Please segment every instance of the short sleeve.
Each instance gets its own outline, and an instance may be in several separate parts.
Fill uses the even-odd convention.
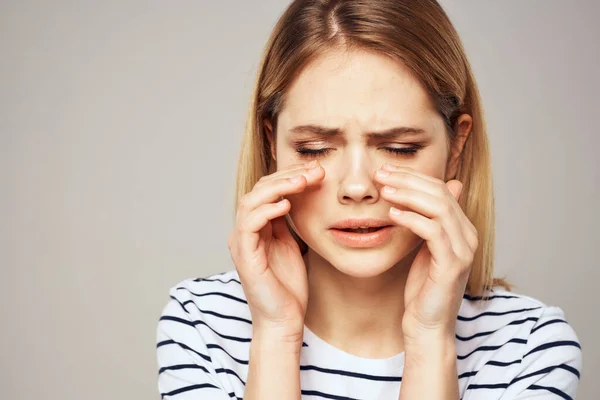
[[[164,309],[157,326],[158,389],[162,399],[187,400],[193,399],[230,400],[230,396],[220,384],[210,358],[206,344],[185,307],[185,301],[178,298],[177,291],[173,288],[170,292],[171,297]]]
[[[503,378],[509,378],[507,387],[500,397],[501,400],[545,399],[574,399],[579,384],[582,365],[582,349],[575,331],[567,322],[563,311],[558,307],[544,307],[540,317],[532,328],[518,367],[511,371],[518,371],[517,376]]]

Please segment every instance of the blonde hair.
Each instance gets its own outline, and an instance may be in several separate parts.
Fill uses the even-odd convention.
[[[446,124],[449,145],[455,138],[454,125],[458,116],[465,113],[471,115],[473,122],[472,130],[464,146],[455,179],[464,183],[459,203],[465,214],[477,229],[479,236],[479,247],[475,255],[466,291],[473,296],[480,296],[495,286],[501,286],[510,291],[512,286],[503,279],[493,278],[494,260],[495,212],[490,151],[483,111],[477,85],[458,34],[440,5],[434,0],[296,0],[290,4],[278,21],[267,43],[259,66],[257,78],[250,103],[238,164],[235,206],[236,210],[241,196],[251,191],[261,177],[273,172],[274,164],[264,128],[265,121],[271,121],[276,141],[277,117],[284,104],[286,90],[306,65],[323,53],[334,48],[365,50],[388,56],[405,64],[428,92],[431,100]],[[300,246],[307,246],[291,229]]]

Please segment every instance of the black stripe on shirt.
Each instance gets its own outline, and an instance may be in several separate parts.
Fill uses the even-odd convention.
[[[573,400],[570,396],[558,389],[553,387],[549,387],[537,385],[532,385],[526,389],[529,390],[546,390],[551,392],[567,400]]]
[[[519,296],[501,295],[481,296],[472,296],[464,293],[463,298],[464,299],[471,301],[488,301],[494,299],[500,298],[509,299],[519,299]]]
[[[220,346],[216,344],[207,344],[207,348],[210,349],[216,349],[220,350],[230,357],[231,359],[240,364],[247,365],[249,364],[249,361],[247,360],[238,359],[234,357],[230,354],[223,348]]]
[[[497,384],[470,384],[466,389],[466,390],[485,389],[505,389],[509,386],[508,385],[507,383],[501,383]]]
[[[527,339],[513,338],[503,344],[495,346],[481,346],[476,348],[469,353],[465,355],[457,355],[457,359],[459,360],[463,360],[467,358],[473,354],[480,351],[488,351],[497,350],[509,343],[512,343],[527,344]]]
[[[317,391],[311,390],[301,390],[301,395],[308,396],[313,396],[336,400],[360,400],[358,399],[348,397],[329,394]]]
[[[301,371],[314,370],[323,373],[337,375],[347,376],[362,379],[370,380],[375,381],[398,382],[402,382],[402,377],[388,376],[381,376],[371,375],[342,370],[334,369],[329,369],[315,366],[311,365],[301,365],[300,368]]]
[[[491,360],[485,363],[484,366],[488,365],[492,366],[505,367],[515,364],[520,364],[522,359],[518,359],[513,361],[507,362],[503,362],[499,361]],[[479,370],[475,371],[469,371],[459,375],[459,379],[476,375],[479,371]]]
[[[545,326],[550,325],[556,323],[568,323],[564,320],[560,319],[554,319],[545,322],[538,326],[534,327],[531,331],[531,333],[533,333],[539,329]]]
[[[478,337],[486,336],[495,333],[505,327],[503,326],[498,329],[494,330],[495,331],[480,332],[468,337],[462,337],[458,335],[455,335],[458,340],[464,341],[468,341]],[[524,319],[512,321],[505,326],[524,324],[525,322],[532,321],[536,322],[540,319],[536,317],[529,317]]]
[[[230,369],[223,368],[219,368],[214,371],[217,373],[224,373],[235,376],[245,387],[246,383],[242,380],[242,378],[238,376],[236,372]]]
[[[165,393],[160,393],[162,399],[166,396],[175,396],[175,395],[194,390],[208,388],[221,389],[216,386],[211,384],[206,383],[204,384],[197,384],[184,387]]]
[[[572,373],[580,380],[580,374],[578,370],[568,365],[564,364],[559,364],[561,365],[557,365],[546,367],[534,372],[514,378],[511,382],[507,384],[509,386],[521,380],[534,376],[543,374],[548,373],[555,369],[563,369]],[[509,365],[521,363],[521,360],[516,360],[509,363],[494,361],[489,361],[484,365],[489,365],[500,366],[505,367]],[[476,375],[479,371],[474,371],[466,372],[460,375],[459,374],[459,379]]]
[[[470,317],[466,317],[458,315],[457,319],[461,321],[472,321],[481,317],[486,316],[497,316],[518,313],[540,309],[542,307],[536,307],[532,308],[528,308],[511,310],[500,312],[484,312],[480,314]]]
[[[219,318],[224,319],[234,320],[246,323],[252,325],[252,321],[244,318],[233,316],[218,313],[214,311],[211,311],[198,308],[196,304],[193,300],[188,300],[182,303],[174,296],[170,296],[170,298],[178,302],[186,313],[190,314],[185,307],[188,304],[194,304],[196,310],[200,311],[202,313],[215,316]]]
[[[531,385],[525,390],[546,390],[551,392],[563,398],[569,400],[573,399],[565,393],[558,389],[552,387],[548,387],[536,385]],[[506,389],[508,385],[506,384],[470,384],[465,390],[486,389]]]
[[[470,372],[466,372],[459,375],[458,377],[459,381],[461,379],[470,377],[475,375],[480,371],[468,371]]]
[[[231,336],[222,334],[214,330],[210,325],[205,322],[201,320],[188,320],[173,316],[165,315],[159,318],[160,321],[167,320],[184,324],[190,326],[194,327],[199,324],[207,327],[213,332],[217,335],[222,338],[231,340],[239,342],[251,342],[253,338],[243,338],[235,336]],[[239,319],[236,317],[232,317],[224,315],[218,314],[227,319]],[[301,347],[309,347],[304,341]],[[175,300],[183,307],[184,307],[177,299],[172,297]],[[184,308],[185,312],[188,314],[190,313]],[[204,312],[202,309],[198,311]],[[208,313],[214,313],[209,311]]]
[[[209,355],[205,355],[201,353],[182,343],[172,340],[166,340],[158,343],[157,344],[157,348],[167,345],[174,344],[178,345],[183,348],[196,354],[205,360],[209,362],[213,362],[212,361]]]
[[[548,373],[556,369],[562,369],[568,371],[572,373],[580,380],[580,374],[578,370],[566,364],[560,364],[546,367],[539,370],[520,376],[514,378],[510,383],[511,384],[515,383],[521,380],[534,376]]]
[[[192,281],[197,282],[203,282],[201,281],[208,282],[219,282],[225,284],[229,283],[234,282],[240,285],[241,285],[241,282],[240,281],[235,279],[236,278],[230,278],[229,280],[225,281],[221,280],[217,278],[197,278]]]
[[[211,296],[219,296],[227,298],[247,305],[247,301],[238,297],[224,293],[216,292],[196,293],[191,291],[190,289],[183,287],[177,287],[176,290],[184,290],[193,295],[198,297]]]
[[[490,365],[494,366],[505,367],[515,364],[519,364],[523,361],[521,359],[517,359],[517,360],[506,362],[491,360],[485,363],[484,365]]]
[[[209,373],[208,369],[202,366],[195,364],[181,364],[177,365],[173,365],[160,368],[158,373],[159,375],[164,372],[170,370],[174,370],[193,369],[198,369],[202,370],[207,373]]]
[[[575,341],[554,341],[556,342],[551,342],[545,343],[537,347],[536,347],[524,355],[523,358],[524,358],[536,352],[548,349],[550,348],[566,346],[573,346],[579,348],[581,351],[581,347],[579,343]]]
[[[218,336],[222,338],[234,341],[247,343],[251,342],[251,338],[245,338],[234,336],[225,335],[220,333],[216,331],[209,325],[205,322],[200,320],[188,320],[173,316],[165,315],[160,317],[159,321],[171,321],[187,325],[195,328],[196,325],[203,325],[207,327]]]

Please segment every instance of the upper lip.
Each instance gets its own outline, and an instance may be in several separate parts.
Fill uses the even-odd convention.
[[[362,227],[372,228],[373,227],[382,227],[392,225],[391,221],[381,219],[367,218],[354,218],[340,221],[331,226],[331,229],[354,229]]]

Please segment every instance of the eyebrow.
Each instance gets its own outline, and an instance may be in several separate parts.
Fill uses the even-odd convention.
[[[416,127],[398,126],[400,127],[395,127],[381,131],[375,132],[369,132],[365,134],[369,138],[392,139],[392,138],[416,136],[427,133],[424,129]],[[329,128],[317,125],[310,124],[308,125],[299,125],[289,130],[293,134],[311,133],[322,136],[331,137],[343,135],[343,130],[336,128]]]

